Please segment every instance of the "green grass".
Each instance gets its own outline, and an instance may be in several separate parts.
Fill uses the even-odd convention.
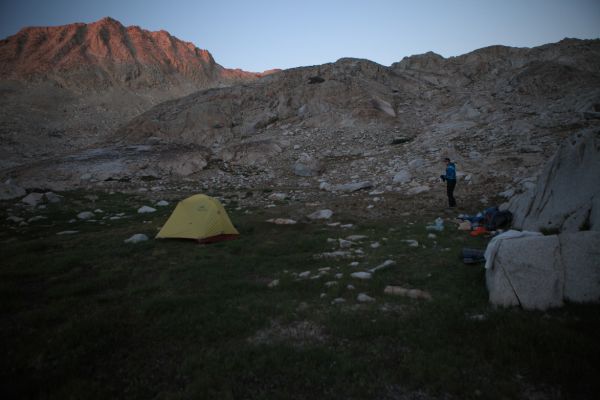
[[[265,222],[267,218],[282,216],[277,209],[228,212],[242,235],[238,240],[203,246],[190,241],[164,240],[125,245],[122,241],[137,232],[153,237],[173,209],[174,204],[153,214],[137,215],[136,209],[150,202],[135,196],[99,194],[93,203],[83,192],[66,193],[64,202],[34,213],[49,217],[21,228],[4,219],[10,213],[28,217],[35,215],[5,203],[1,211],[0,326],[3,398],[142,398],[173,399],[206,398],[300,399],[379,398],[526,398],[533,394],[569,398],[590,398],[598,389],[600,346],[599,306],[570,305],[550,312],[527,312],[517,309],[495,309],[488,305],[483,266],[463,265],[458,257],[461,247],[485,247],[485,241],[448,228],[432,241],[423,227],[435,218],[430,215],[399,217],[382,221],[366,220],[338,213],[333,219],[356,224],[349,230],[314,222],[282,227]],[[313,257],[336,247],[326,240],[351,234],[365,234],[363,258],[332,260]],[[383,288],[390,283],[429,291],[432,302],[383,295]],[[350,272],[373,267],[391,257],[398,265],[377,272],[371,281],[358,281],[349,277]],[[126,219],[70,222],[79,211],[102,209],[99,219],[124,211]],[[331,274],[316,280],[297,280],[294,273],[331,266]],[[362,291],[377,299],[373,304],[358,304],[355,297]],[[335,287],[324,287],[337,271],[344,274]],[[416,239],[422,245],[416,249],[408,246],[403,239]],[[56,232],[77,229],[77,235],[56,236]],[[331,305],[332,298],[344,297],[345,304]],[[272,279],[280,279],[279,287],[267,288]],[[362,263],[358,268],[347,266],[354,259]],[[368,244],[378,240],[382,245],[374,250]],[[471,318],[483,314],[483,320]]]

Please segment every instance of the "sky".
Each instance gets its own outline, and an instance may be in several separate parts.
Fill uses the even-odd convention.
[[[53,26],[79,22],[89,23],[109,15],[126,26],[135,25],[152,31],[164,29],[180,39],[194,43],[197,47],[209,50],[217,62],[225,67],[254,71],[322,64],[344,57],[365,58],[387,66],[407,56],[433,51],[445,57],[460,55],[482,47],[498,44],[519,47],[533,47],[565,38],[600,39],[600,0],[328,0],[209,0],[161,0],[0,0],[0,39],[10,36],[27,26]]]

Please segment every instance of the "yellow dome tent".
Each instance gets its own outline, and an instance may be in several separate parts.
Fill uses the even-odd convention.
[[[180,201],[171,215],[155,238],[181,238],[197,240],[202,243],[207,243],[236,238],[240,234],[231,222],[224,208],[217,199],[201,194],[197,194]]]

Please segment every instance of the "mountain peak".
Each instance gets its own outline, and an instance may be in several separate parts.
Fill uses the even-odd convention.
[[[257,74],[237,72],[233,75],[217,64],[209,52],[198,48],[192,43],[180,40],[164,30],[156,31],[149,31],[136,26],[126,27],[116,20],[108,16],[89,24],[79,23],[53,27],[31,27],[23,29],[16,34],[0,41],[0,78],[21,79],[58,78],[61,84],[89,87],[137,83],[150,86],[176,81],[190,81],[199,86],[211,86],[217,82],[234,80],[257,78]]]

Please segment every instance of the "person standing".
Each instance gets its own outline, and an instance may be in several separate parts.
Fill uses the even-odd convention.
[[[446,170],[445,174],[439,177],[447,184],[447,192],[449,207],[456,207],[456,201],[454,197],[454,191],[456,184],[456,168],[454,163],[448,158],[443,158],[446,165]]]

